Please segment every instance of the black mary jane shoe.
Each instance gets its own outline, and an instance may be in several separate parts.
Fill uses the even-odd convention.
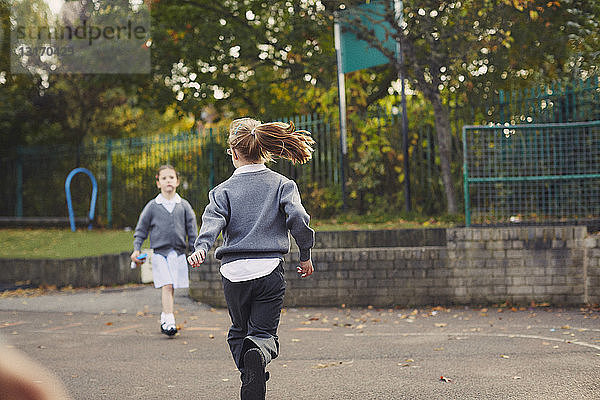
[[[176,326],[174,325],[169,326],[167,323],[163,323],[162,325],[161,323],[161,333],[162,333],[168,336],[173,336],[178,332]]]

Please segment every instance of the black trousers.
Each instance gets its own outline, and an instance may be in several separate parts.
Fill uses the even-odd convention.
[[[229,331],[227,340],[234,360],[240,372],[244,373],[243,357],[246,351],[251,348],[257,348],[261,350],[267,363],[278,356],[279,350],[279,345],[277,333],[286,286],[282,261],[273,272],[266,276],[248,281],[238,282],[232,282],[225,278],[222,278],[224,293],[232,323]]]

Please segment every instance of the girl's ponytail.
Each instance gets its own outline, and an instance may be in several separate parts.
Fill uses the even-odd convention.
[[[303,164],[310,160],[312,157],[313,148],[311,147],[315,142],[308,131],[304,130],[296,130],[293,121],[288,124],[280,122],[273,122],[260,125],[254,128],[261,152],[262,159],[270,160],[274,157],[284,158],[289,160],[294,164],[298,163]]]
[[[294,164],[298,163],[303,164],[310,160],[314,150],[312,146],[315,142],[308,131],[304,130],[296,130],[293,121],[288,124],[280,122],[273,122],[262,124],[258,121],[247,118],[233,121],[230,128],[230,134],[229,143],[232,147],[241,151],[243,156],[250,161],[271,161],[275,158],[284,158],[289,160]]]

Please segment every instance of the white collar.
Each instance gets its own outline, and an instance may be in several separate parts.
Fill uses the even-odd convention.
[[[235,175],[244,173],[257,172],[266,169],[266,167],[264,163],[259,163],[261,164],[249,164],[241,166],[236,169],[233,174]]]
[[[162,194],[163,193],[159,193],[155,200],[157,204],[174,203],[181,203],[181,198],[176,192],[175,195],[172,199],[169,200],[165,198]]]

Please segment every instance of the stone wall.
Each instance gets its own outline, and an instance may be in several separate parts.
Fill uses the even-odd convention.
[[[453,274],[449,285],[454,288],[454,301],[458,303],[496,303],[506,301],[515,304],[527,304],[531,302],[549,302],[553,304],[580,304],[586,302],[584,290],[584,270],[585,250],[584,243],[587,233],[585,225],[577,227],[548,227],[451,229],[447,230],[448,242],[448,262]]]
[[[34,286],[40,286],[44,285],[62,287],[68,286],[79,287],[85,287],[108,286],[129,283],[137,283],[141,282],[140,268],[131,269],[129,253],[123,253],[118,255],[109,255],[72,259],[48,260],[16,259],[0,259],[0,283],[9,285],[26,282]]]
[[[586,303],[593,304],[600,304],[600,237],[596,236],[588,237],[584,240],[585,255],[584,276],[586,277],[584,289],[586,293],[585,292]]]
[[[440,304],[487,304],[500,303],[525,304],[547,302],[558,305],[600,304],[600,235],[588,235],[586,226],[470,228],[378,231],[317,232],[317,246],[313,251],[314,275],[303,280],[294,272],[299,259],[296,251],[286,256],[286,306],[338,306],[342,304],[366,306],[414,306]],[[0,259],[0,283],[5,285],[28,282],[32,285],[87,287],[141,282],[140,269],[130,269],[129,253],[65,260],[34,260]],[[195,300],[216,306],[225,306],[218,262],[210,252],[203,266],[190,272],[190,294]]]
[[[324,248],[323,243],[313,251],[314,275],[306,279],[299,278],[294,271],[298,262],[296,253],[286,256],[286,278],[288,285],[285,302],[287,306],[338,306],[342,304],[362,306],[414,306],[438,304],[487,304],[508,302],[512,304],[548,303],[566,305],[594,304],[600,302],[600,244],[596,237],[588,235],[585,225],[551,227],[461,228],[443,230],[443,241],[438,232],[433,234],[418,247],[405,247],[405,243],[392,239],[407,237],[401,234],[388,234],[389,240],[373,240],[377,233],[344,233],[346,239],[332,239],[328,242],[344,243],[343,248]],[[218,262],[211,252],[204,266],[191,272],[190,293],[196,300],[217,306],[225,306]],[[368,247],[383,244],[388,247]]]

